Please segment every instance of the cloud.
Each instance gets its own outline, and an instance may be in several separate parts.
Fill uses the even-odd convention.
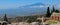
[[[60,8],[60,5],[56,6],[59,8]]]
[[[40,8],[46,7],[41,5],[40,4]]]
[[[46,8],[48,6],[39,5],[41,6],[33,6],[29,8]]]
[[[59,8],[60,8],[60,5],[57,5],[54,7]]]

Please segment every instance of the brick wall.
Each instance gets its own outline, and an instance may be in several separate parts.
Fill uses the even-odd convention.
[[[60,21],[60,17],[58,16],[52,16],[51,15],[50,20],[53,20]]]

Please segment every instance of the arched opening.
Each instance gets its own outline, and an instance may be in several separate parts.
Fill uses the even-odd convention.
[[[1,22],[0,24],[1,25]]]
[[[3,22],[2,25],[7,25],[7,23],[5,22]]]

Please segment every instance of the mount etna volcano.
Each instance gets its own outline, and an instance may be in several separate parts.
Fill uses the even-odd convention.
[[[2,14],[7,13],[5,14],[10,15],[15,16],[13,15],[18,16],[25,16],[32,15],[36,14],[41,15],[46,13],[46,8],[47,10],[46,5],[47,4],[39,3],[34,3],[36,4],[32,4],[19,7],[15,9],[2,9],[0,10],[0,14]]]

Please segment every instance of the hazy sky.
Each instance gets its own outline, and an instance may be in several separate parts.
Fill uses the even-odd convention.
[[[0,9],[4,9],[9,8],[7,9],[12,8],[16,8],[21,6],[28,5],[36,3],[40,3],[38,2],[45,4],[51,5],[55,4],[56,5],[60,4],[60,0],[0,0]]]

